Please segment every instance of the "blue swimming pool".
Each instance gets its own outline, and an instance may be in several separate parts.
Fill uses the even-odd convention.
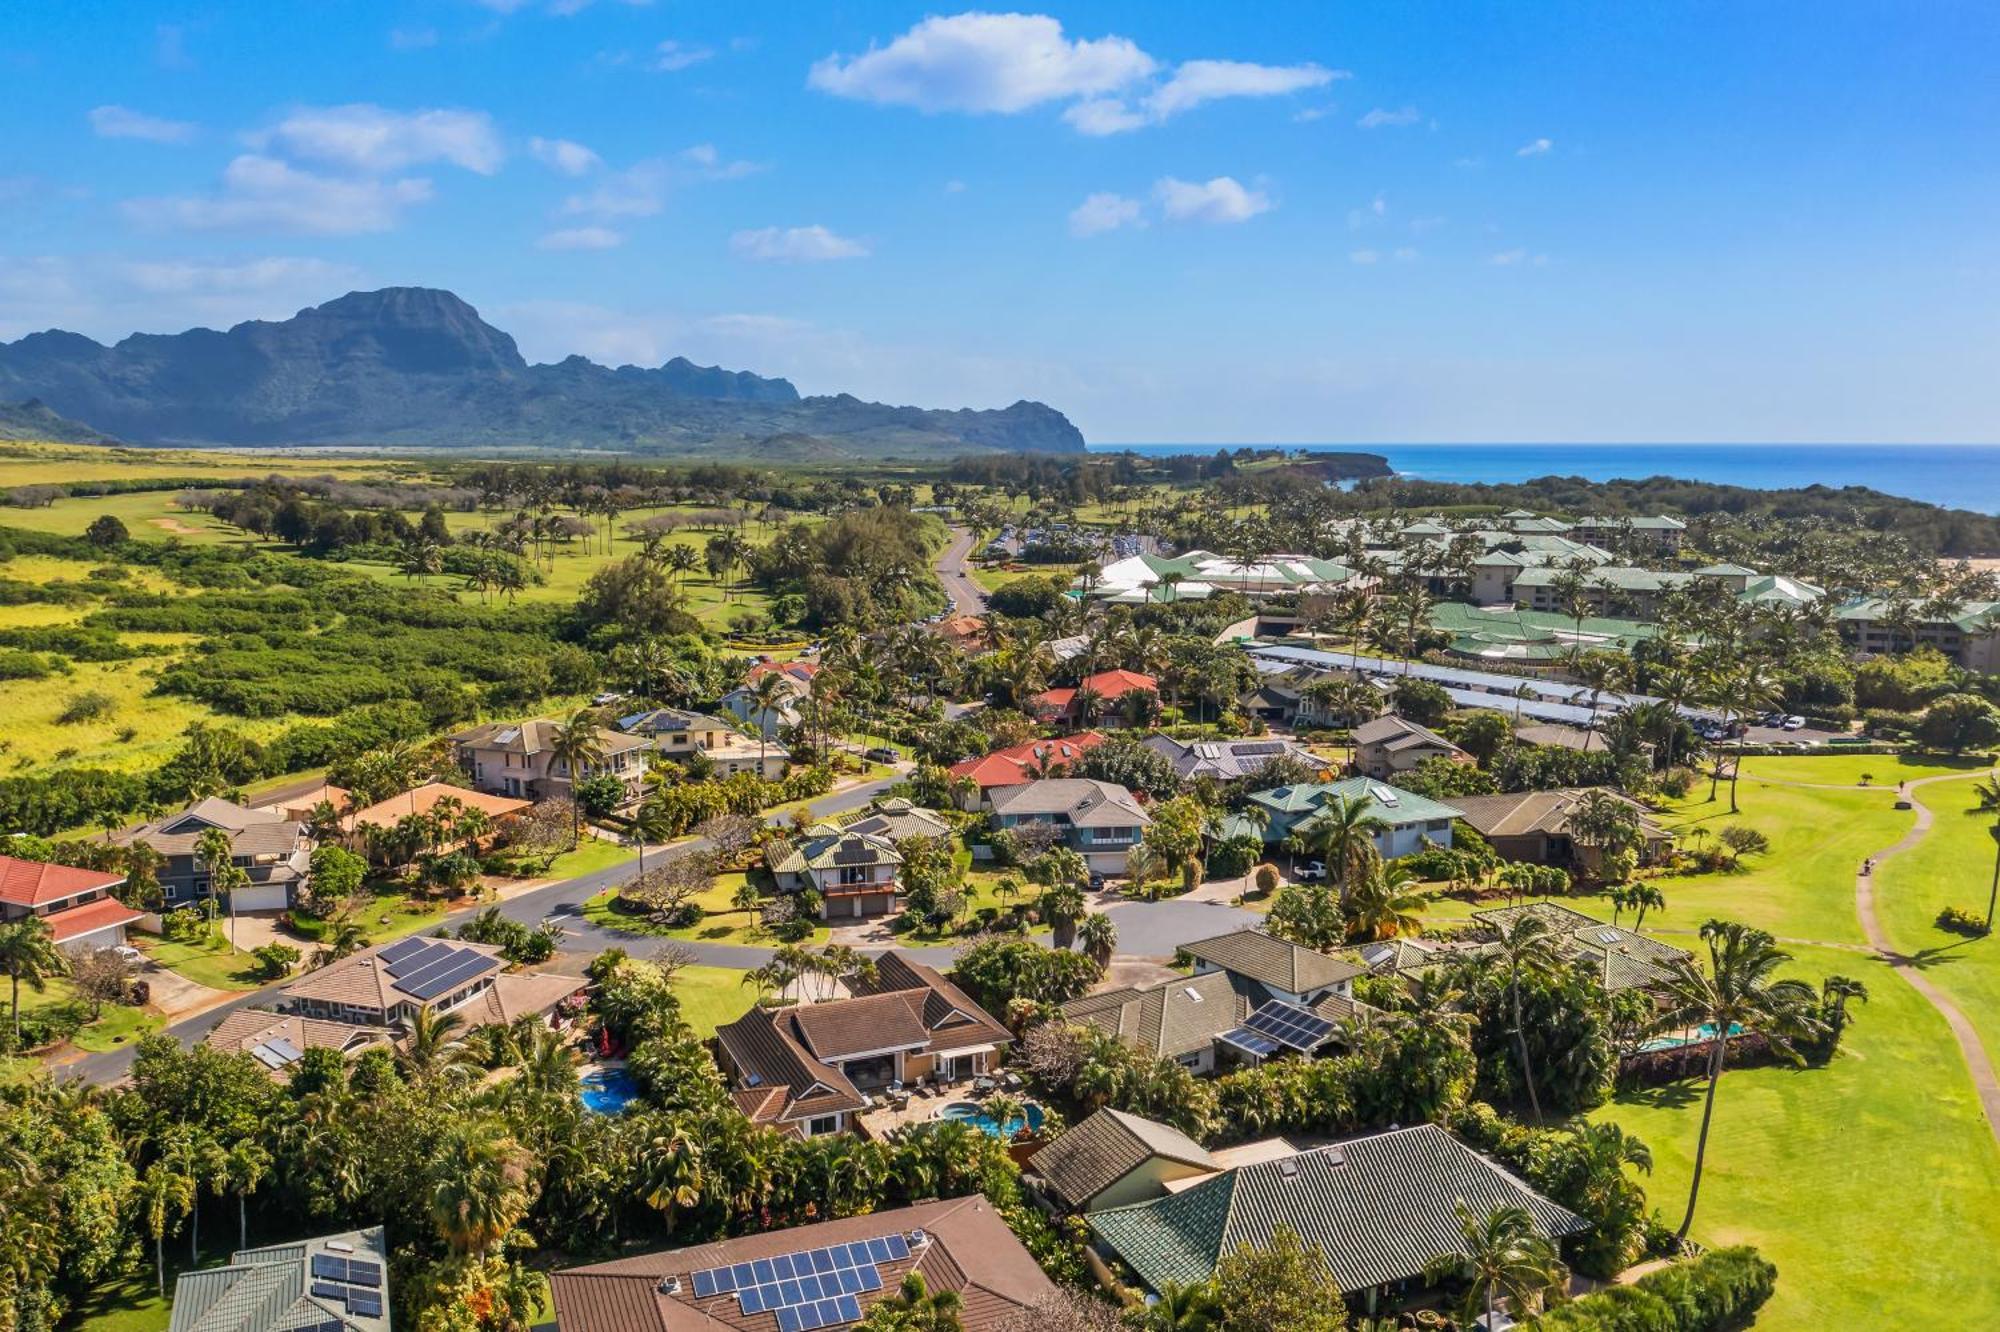
[[[1672,1049],[1713,1039],[1717,1031],[1712,1023],[1702,1023],[1692,1035],[1684,1033],[1650,1039],[1640,1044],[1637,1050],[1644,1052]],[[1731,1023],[1729,1034],[1733,1038],[1743,1033],[1742,1025]]]
[[[639,1095],[638,1085],[632,1075],[622,1067],[600,1068],[579,1078],[579,1096],[584,1106],[590,1111],[601,1114],[618,1114]]]
[[[977,1102],[964,1101],[948,1103],[937,1112],[938,1119],[966,1122],[978,1128],[990,1136],[1003,1136],[1000,1125],[988,1115]],[[1039,1132],[1044,1122],[1043,1110],[1038,1105],[1031,1103],[1025,1106],[1023,1115],[1013,1118],[1007,1127],[1004,1135],[1010,1139],[1020,1133],[1024,1127],[1031,1132]]]

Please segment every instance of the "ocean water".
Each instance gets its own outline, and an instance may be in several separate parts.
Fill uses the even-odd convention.
[[[1835,487],[1858,485],[1909,498],[1986,513],[2000,513],[2000,445],[1566,444],[1338,444],[1281,446],[1306,451],[1357,451],[1384,455],[1397,473],[1427,480],[1467,483],[1515,482],[1547,475],[1579,476],[1589,480],[1640,479],[1656,475],[1765,489],[1821,484]],[[1129,450],[1148,455],[1203,454],[1244,445],[1135,444],[1092,446],[1093,451]]]

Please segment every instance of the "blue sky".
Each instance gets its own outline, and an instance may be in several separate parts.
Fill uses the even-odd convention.
[[[529,357],[656,363],[676,353],[892,402],[988,406],[1034,397],[1065,409],[1093,441],[1756,440],[2000,440],[2000,6],[1967,4],[1079,4],[1001,15],[897,4],[633,4],[620,0],[67,2],[0,11],[0,338],[58,325],[105,338],[279,316],[360,286],[449,286],[518,338]]]

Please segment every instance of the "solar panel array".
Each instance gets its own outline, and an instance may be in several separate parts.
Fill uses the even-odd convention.
[[[470,948],[441,941],[411,937],[385,948],[378,958],[382,967],[392,978],[397,989],[419,1001],[426,1001],[448,992],[500,966],[499,961],[492,956]]]
[[[302,1057],[302,1053],[294,1044],[284,1037],[277,1037],[258,1045],[251,1050],[253,1056],[270,1068],[276,1070],[295,1062]]]
[[[799,1332],[856,1322],[861,1318],[859,1295],[883,1289],[881,1265],[910,1257],[908,1240],[899,1232],[863,1240],[782,1254],[774,1257],[696,1271],[691,1278],[695,1296],[702,1299],[735,1293],[741,1314],[772,1313],[781,1332]]]
[[[311,1293],[316,1298],[341,1302],[349,1315],[380,1318],[385,1310],[381,1291],[383,1272],[379,1263],[322,1253],[311,1256],[310,1267],[312,1278]]]
[[[1347,654],[1277,645],[1256,645],[1249,649],[1256,658],[1343,669],[1353,669],[1367,675],[1410,675],[1473,692],[1486,692],[1510,696],[1522,688],[1538,698],[1567,702],[1588,701],[1591,687],[1546,678],[1509,675],[1416,662],[1409,663],[1362,654],[1355,660]],[[1599,700],[1601,709],[1612,710],[1658,701],[1658,697],[1637,692],[1603,691]],[[1709,708],[1681,705],[1677,710],[1687,717],[1715,717],[1720,715]],[[1488,699],[1483,706],[1499,706]]]
[[[1333,1029],[1333,1023],[1308,1009],[1288,1002],[1274,1000],[1261,1006],[1246,1018],[1243,1025],[1224,1034],[1222,1039],[1263,1058],[1284,1049],[1310,1054]]]

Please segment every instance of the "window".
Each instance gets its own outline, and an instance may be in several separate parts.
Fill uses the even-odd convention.
[[[841,869],[841,883],[845,885],[864,884],[870,882],[873,876],[872,866],[848,866]]]
[[[813,1118],[807,1122],[807,1136],[818,1136],[838,1132],[840,1123],[838,1114]]]

